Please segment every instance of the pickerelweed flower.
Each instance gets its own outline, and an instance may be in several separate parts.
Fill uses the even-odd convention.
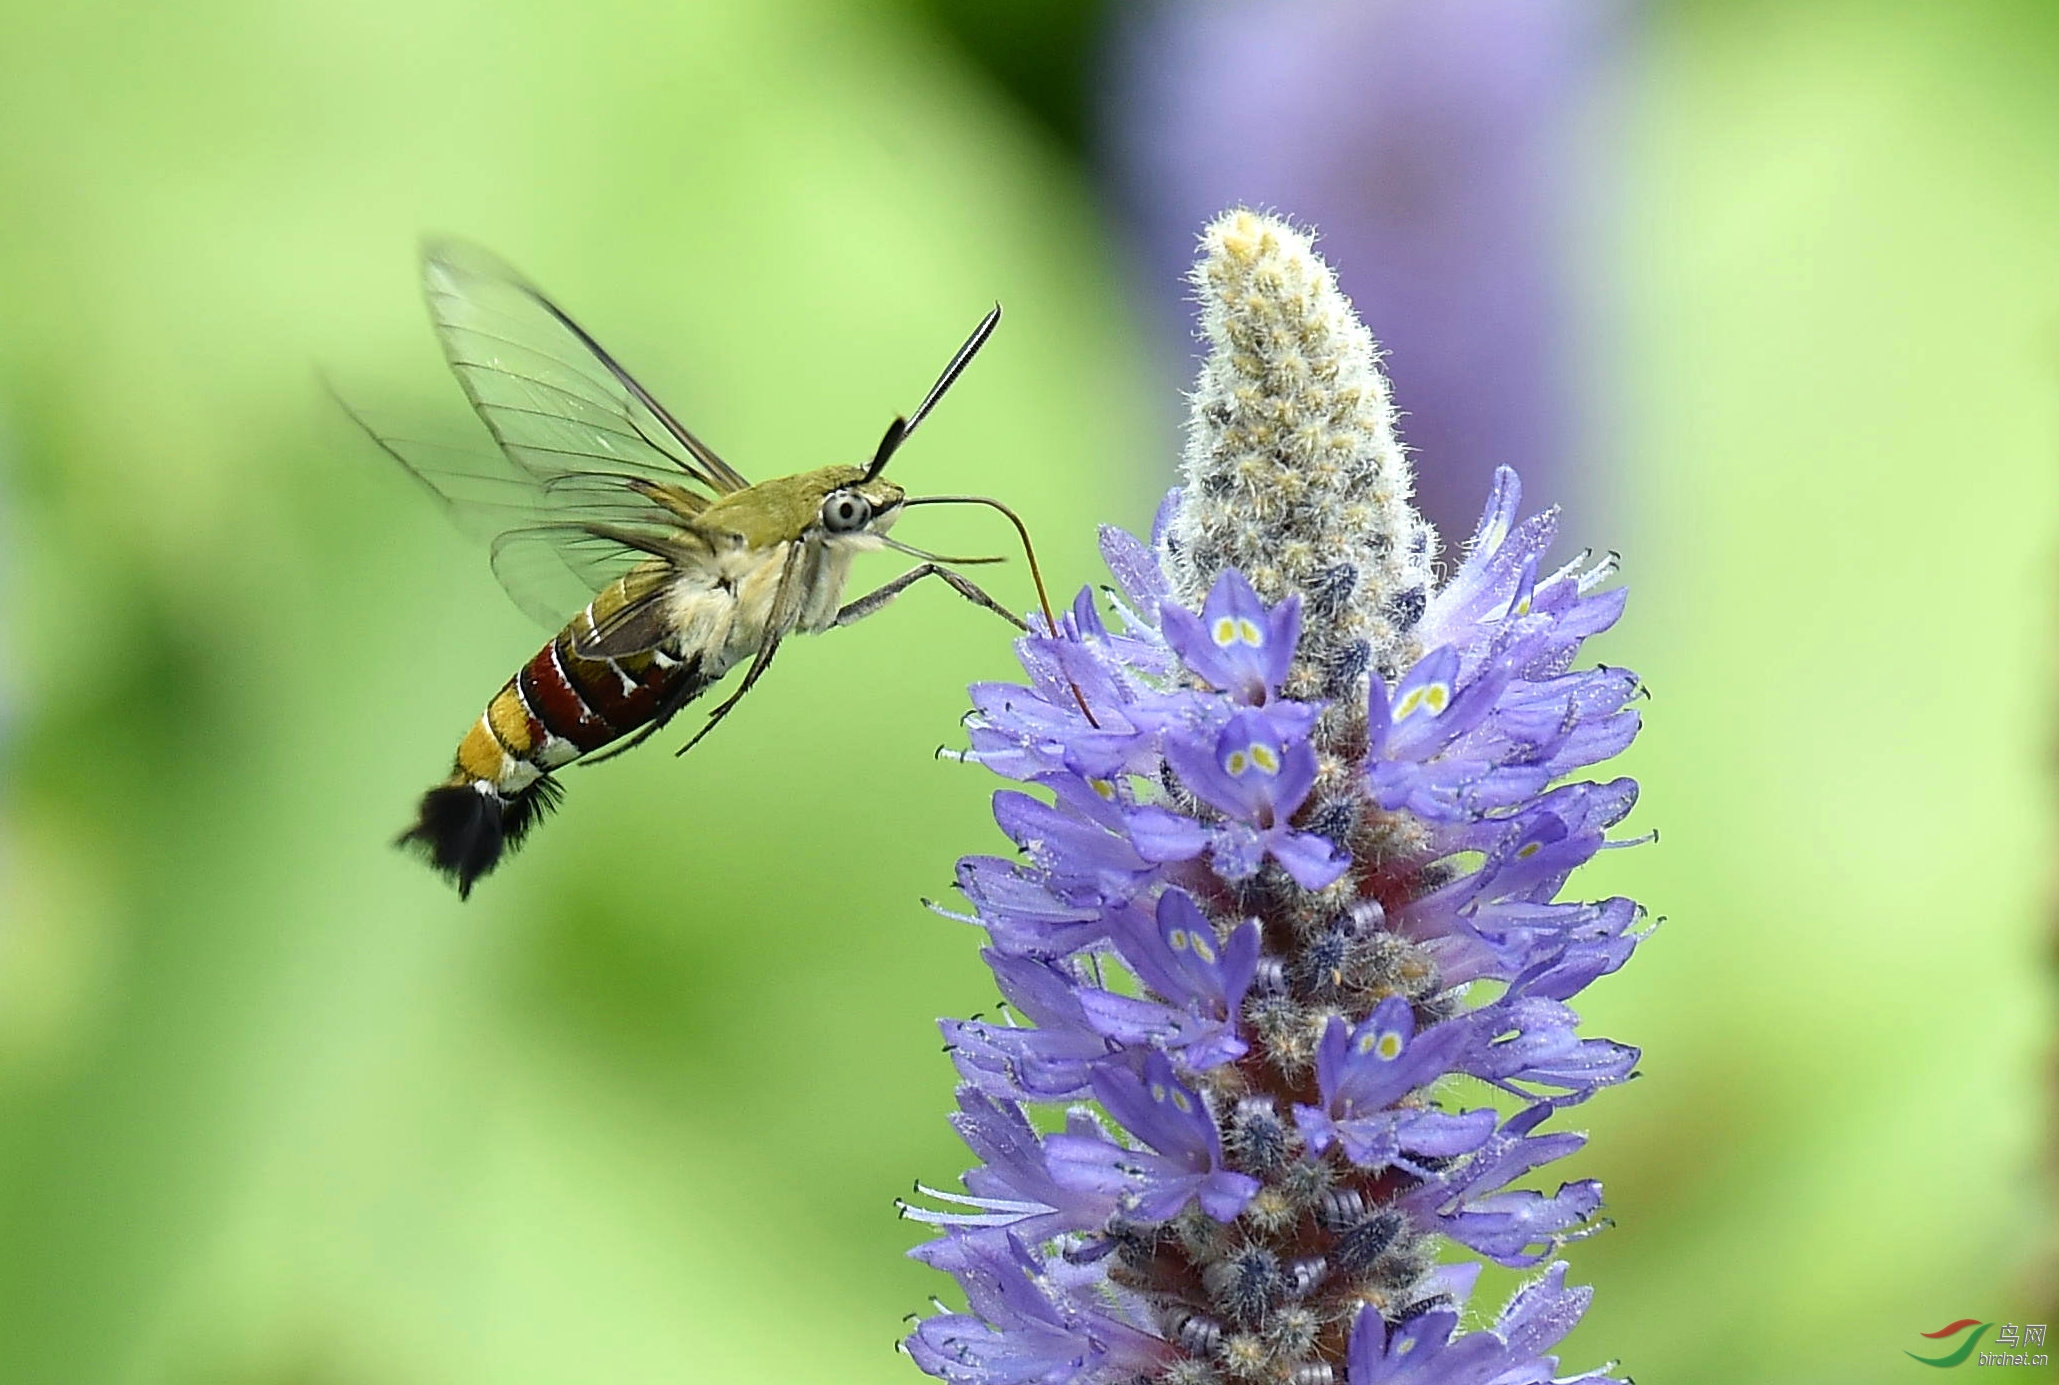
[[[1638,729],[1636,678],[1617,668],[1574,669],[1581,641],[1616,621],[1622,592],[1599,590],[1612,563],[1543,569],[1555,516],[1522,517],[1516,476],[1503,469],[1457,569],[1433,582],[1434,535],[1409,506],[1410,480],[1374,347],[1306,236],[1281,221],[1239,210],[1209,227],[1196,276],[1212,351],[1198,389],[1183,476],[1148,541],[1104,529],[1111,622],[1089,593],[1018,643],[1026,682],[975,686],[968,758],[1021,785],[995,794],[995,818],[1021,856],[964,858],[957,876],[1012,1017],[942,1025],[962,1083],[955,1123],[981,1164],[905,1213],[941,1232],[913,1254],[959,1279],[968,1306],[920,1320],[904,1344],[924,1371],[962,1385],[1231,1385],[1537,1385],[1590,1298],[1552,1263],[1487,1326],[1460,1330],[1479,1262],[1438,1263],[1440,1245],[1525,1268],[1597,1226],[1598,1184],[1512,1187],[1582,1146],[1582,1135],[1549,1127],[1556,1113],[1631,1075],[1637,1050],[1577,1032],[1572,996],[1624,962],[1643,933],[1635,902],[1560,900],[1560,890],[1632,808],[1634,783],[1577,777],[1624,748]],[[1064,1103],[1062,1122],[1033,1123],[1028,1107]]]

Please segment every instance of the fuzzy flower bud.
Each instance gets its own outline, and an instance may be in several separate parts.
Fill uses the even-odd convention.
[[[1210,350],[1193,397],[1179,501],[1165,533],[1168,577],[1182,605],[1199,606],[1222,570],[1239,569],[1266,603],[1300,596],[1307,628],[1288,687],[1293,696],[1346,698],[1372,668],[1391,678],[1416,652],[1409,636],[1430,594],[1435,534],[1411,508],[1412,476],[1394,427],[1395,411],[1374,343],[1306,234],[1279,219],[1238,208],[1219,217],[1202,235],[1202,257],[1192,274]]]
[[[1635,783],[1578,777],[1625,747],[1638,728],[1633,674],[1575,665],[1582,640],[1611,626],[1623,607],[1608,564],[1542,569],[1556,515],[1522,516],[1515,474],[1501,471],[1462,561],[1439,589],[1429,588],[1434,537],[1415,515],[1372,345],[1304,235],[1244,211],[1210,228],[1201,271],[1212,340],[1185,477],[1149,542],[1104,528],[1113,623],[1089,593],[1017,642],[1026,682],[975,685],[966,758],[1021,786],[995,793],[994,818],[1020,854],[961,859],[957,877],[1009,1011],[1004,1020],[942,1023],[961,1083],[955,1124],[982,1164],[903,1213],[941,1232],[914,1255],[958,1278],[967,1307],[921,1319],[904,1344],[921,1369],[957,1385],[1543,1385],[1591,1296],[1551,1263],[1485,1329],[1459,1331],[1479,1262],[1439,1263],[1446,1245],[1514,1268],[1534,1267],[1599,1226],[1600,1186],[1588,1178],[1515,1189],[1585,1142],[1553,1118],[1633,1074],[1637,1049],[1579,1033],[1572,997],[1625,962],[1644,933],[1635,901],[1559,898],[1635,804]]]

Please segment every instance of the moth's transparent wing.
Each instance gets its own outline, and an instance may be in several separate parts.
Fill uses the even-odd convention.
[[[712,496],[746,489],[749,482],[681,424],[567,313],[518,273],[481,248],[446,239],[425,245],[423,255],[424,294],[445,356],[476,411],[512,463],[542,479],[597,470],[629,474],[674,485],[688,480]]]
[[[634,577],[630,586],[593,604],[598,623],[574,631],[580,652],[609,658],[655,648],[668,634],[663,596],[680,567],[695,564],[706,549],[690,520],[716,496],[747,488],[747,481],[674,418],[573,319],[513,269],[477,246],[441,240],[423,248],[424,290],[439,341],[458,381],[500,449],[495,455],[410,437],[370,422],[339,397],[338,401],[367,434],[429,490],[459,530],[491,543],[493,571],[519,607],[547,628],[560,629],[618,578]]]
[[[429,493],[456,529],[490,545],[493,572],[518,607],[548,630],[560,630],[609,584],[644,567],[657,575],[634,583],[636,601],[607,617],[588,637],[612,657],[656,647],[664,633],[651,624],[664,571],[693,555],[699,540],[682,528],[682,514],[701,503],[695,494],[675,485],[667,487],[627,473],[565,472],[540,477],[516,466],[505,456],[391,433],[374,424],[338,397],[338,404],[367,435]]]
[[[491,541],[490,558],[493,574],[519,608],[550,630],[560,630],[600,591],[647,560],[648,555],[628,547],[578,530],[574,525],[538,524],[506,529]]]
[[[677,531],[661,533],[611,522],[549,522],[504,531],[492,542],[492,567],[510,593],[525,585],[536,591],[559,570],[567,571],[597,597],[559,625],[569,631],[574,652],[592,659],[620,658],[665,646],[676,632],[670,598],[683,572],[706,554],[692,534]]]

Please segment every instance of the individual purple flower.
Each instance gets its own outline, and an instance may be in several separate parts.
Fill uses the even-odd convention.
[[[1590,1219],[1601,1205],[1601,1186],[1591,1179],[1564,1183],[1553,1195],[1531,1190],[1503,1191],[1509,1183],[1582,1148],[1586,1137],[1574,1132],[1529,1133],[1553,1113],[1554,1106],[1547,1101],[1528,1108],[1507,1120],[1476,1154],[1397,1199],[1398,1207],[1446,1236],[1506,1266],[1523,1267],[1539,1263],[1564,1242],[1591,1233]]]
[[[1244,922],[1224,941],[1183,891],[1169,888],[1160,898],[1154,917],[1133,904],[1116,915],[1110,932],[1120,956],[1150,992],[1145,996],[1133,996],[1098,987],[1082,987],[1078,994],[1088,1022],[1103,1037],[1131,1046],[1163,1048],[1187,1069],[1198,1072],[1241,1057],[1249,1046],[1238,1034],[1238,1016],[1261,949],[1257,923]]]
[[[1014,1237],[991,1238],[954,1233],[917,1251],[918,1257],[953,1274],[967,1293],[969,1313],[943,1314],[923,1320],[903,1344],[913,1360],[929,1374],[966,1385],[1034,1385],[1096,1378],[1133,1379],[1166,1364],[1172,1354],[1163,1340],[1120,1316],[1067,1275],[1063,1259],[1042,1259]]]
[[[1237,881],[1254,876],[1265,857],[1275,859],[1304,889],[1319,889],[1339,878],[1349,861],[1328,839],[1290,827],[1292,816],[1306,801],[1316,779],[1316,756],[1312,745],[1263,711],[1241,710],[1233,714],[1209,746],[1173,736],[1164,740],[1164,758],[1188,789],[1226,818],[1214,831],[1197,831],[1164,809],[1146,808],[1130,819],[1140,855],[1159,861],[1189,860],[1207,847],[1223,877]]]
[[[1389,996],[1355,1030],[1341,1018],[1330,1019],[1316,1060],[1322,1106],[1295,1105],[1295,1122],[1311,1149],[1321,1153],[1334,1141],[1352,1163],[1371,1170],[1396,1165],[1424,1177],[1432,1176],[1410,1158],[1448,1159],[1478,1150],[1494,1132],[1498,1121],[1491,1108],[1451,1114],[1429,1106],[1395,1104],[1451,1072],[1470,1039],[1469,1026],[1461,1019],[1448,1020],[1418,1035],[1411,1006],[1403,997]]]
[[[1522,1269],[1600,1227],[1598,1183],[1516,1188],[1584,1144],[1552,1117],[1633,1075],[1636,1048],[1580,1032],[1575,996],[1622,965],[1649,930],[1633,900],[1560,898],[1577,868],[1611,847],[1637,796],[1632,780],[1579,778],[1637,732],[1636,678],[1621,669],[1576,667],[1580,641],[1616,620],[1621,597],[1597,587],[1611,565],[1546,566],[1554,516],[1522,516],[1513,474],[1502,473],[1466,557],[1439,587],[1370,343],[1305,242],[1281,223],[1238,212],[1213,226],[1200,280],[1211,339],[1181,491],[1162,508],[1150,542],[1104,529],[1112,620],[1086,595],[1018,640],[1025,681],[976,687],[966,756],[1015,782],[994,796],[994,817],[1020,856],[964,858],[957,876],[1009,1015],[943,1025],[961,1082],[957,1124],[981,1165],[905,1214],[942,1232],[915,1254],[961,1279],[968,1309],[923,1320],[906,1345],[923,1369],[965,1385],[1236,1385],[1244,1381],[1541,1385],[1588,1298],[1555,1268],[1516,1296],[1493,1329],[1459,1333],[1457,1313],[1479,1267],[1438,1263],[1443,1246]],[[1088,1102],[1051,1119],[1033,1120],[1025,1104]],[[1506,1118],[1477,1098],[1490,1090],[1518,1103]]]
[[[1193,674],[1243,706],[1258,707],[1277,697],[1290,669],[1300,631],[1301,599],[1292,595],[1269,611],[1240,572],[1231,569],[1220,574],[1199,616],[1170,601],[1160,600],[1160,627],[1166,642]]]
[[[1051,1175],[1043,1142],[1015,1102],[996,1098],[967,1086],[959,1092],[960,1112],[951,1122],[983,1164],[965,1175],[968,1196],[917,1186],[925,1197],[952,1205],[945,1211],[903,1203],[900,1211],[910,1220],[958,1228],[998,1228],[1026,1244],[1040,1244],[1060,1234],[1099,1228],[1118,1208],[1119,1185],[1062,1184]],[[1088,1112],[1077,1109],[1068,1115],[1064,1133],[1072,1139],[1106,1139],[1105,1132]]]
[[[957,888],[978,910],[977,916],[958,915],[935,905],[939,912],[988,929],[996,950],[1008,955],[1065,956],[1106,937],[1105,915],[1097,901],[1071,902],[1053,893],[1041,877],[1001,858],[977,856],[960,859],[956,874]]]
[[[1467,1046],[1453,1057],[1453,1067],[1527,1100],[1537,1095],[1529,1085],[1557,1091],[1554,1101],[1561,1106],[1584,1100],[1602,1087],[1620,1082],[1630,1076],[1640,1056],[1638,1049],[1601,1038],[1580,1039],[1575,1032],[1579,1017],[1569,1005],[1531,993],[1531,987],[1560,981],[1562,973],[1554,967],[1521,977],[1505,997],[1466,1017],[1462,1025]],[[1600,972],[1590,972],[1581,982],[1591,979]]]
[[[995,822],[1043,872],[1062,898],[1123,903],[1149,884],[1157,861],[1143,854],[1130,829],[1129,815],[1111,785],[1104,789],[1074,775],[1042,775],[1037,782],[1052,792],[1055,802],[1048,804],[1027,793],[1007,789],[994,795]]]
[[[946,1020],[939,1024],[961,1075],[972,1087],[1006,1099],[1030,1101],[1063,1099],[1085,1093],[1096,1065],[1107,1058],[1111,1049],[1088,1022],[1075,981],[1062,962],[990,952],[985,955],[1002,993],[1016,1012],[1032,1022],[1028,1025]]]
[[[1116,525],[1102,525],[1099,532],[1099,546],[1105,563],[1118,585],[1118,591],[1110,593],[1110,600],[1128,625],[1137,628],[1156,627],[1161,607],[1171,592],[1156,552],[1166,523],[1170,520],[1177,492],[1162,503],[1148,544]]]
[[[1556,1358],[1545,1354],[1581,1320],[1593,1290],[1564,1287],[1566,1266],[1560,1262],[1514,1295],[1493,1328],[1455,1336],[1460,1317],[1455,1309],[1444,1306],[1423,1314],[1391,1331],[1372,1308],[1361,1310],[1351,1336],[1347,1385],[1602,1385],[1613,1379],[1599,1372],[1572,1377],[1556,1377]]]
[[[1214,1119],[1198,1092],[1179,1080],[1166,1056],[1154,1052],[1146,1059],[1142,1075],[1112,1064],[1098,1069],[1093,1080],[1093,1093],[1113,1119],[1144,1143],[1144,1149],[1124,1147],[1106,1139],[1053,1136],[1046,1144],[1055,1177],[1096,1188],[1109,1170],[1118,1171],[1126,1182],[1125,1209],[1134,1220],[1165,1222],[1193,1201],[1218,1222],[1231,1222],[1259,1188],[1258,1180],[1224,1167],[1220,1136]]]

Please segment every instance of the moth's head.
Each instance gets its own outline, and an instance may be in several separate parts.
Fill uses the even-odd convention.
[[[905,497],[904,489],[891,480],[855,467],[826,468],[820,475],[820,497],[813,522],[829,537],[848,539],[884,535],[900,515]]]

